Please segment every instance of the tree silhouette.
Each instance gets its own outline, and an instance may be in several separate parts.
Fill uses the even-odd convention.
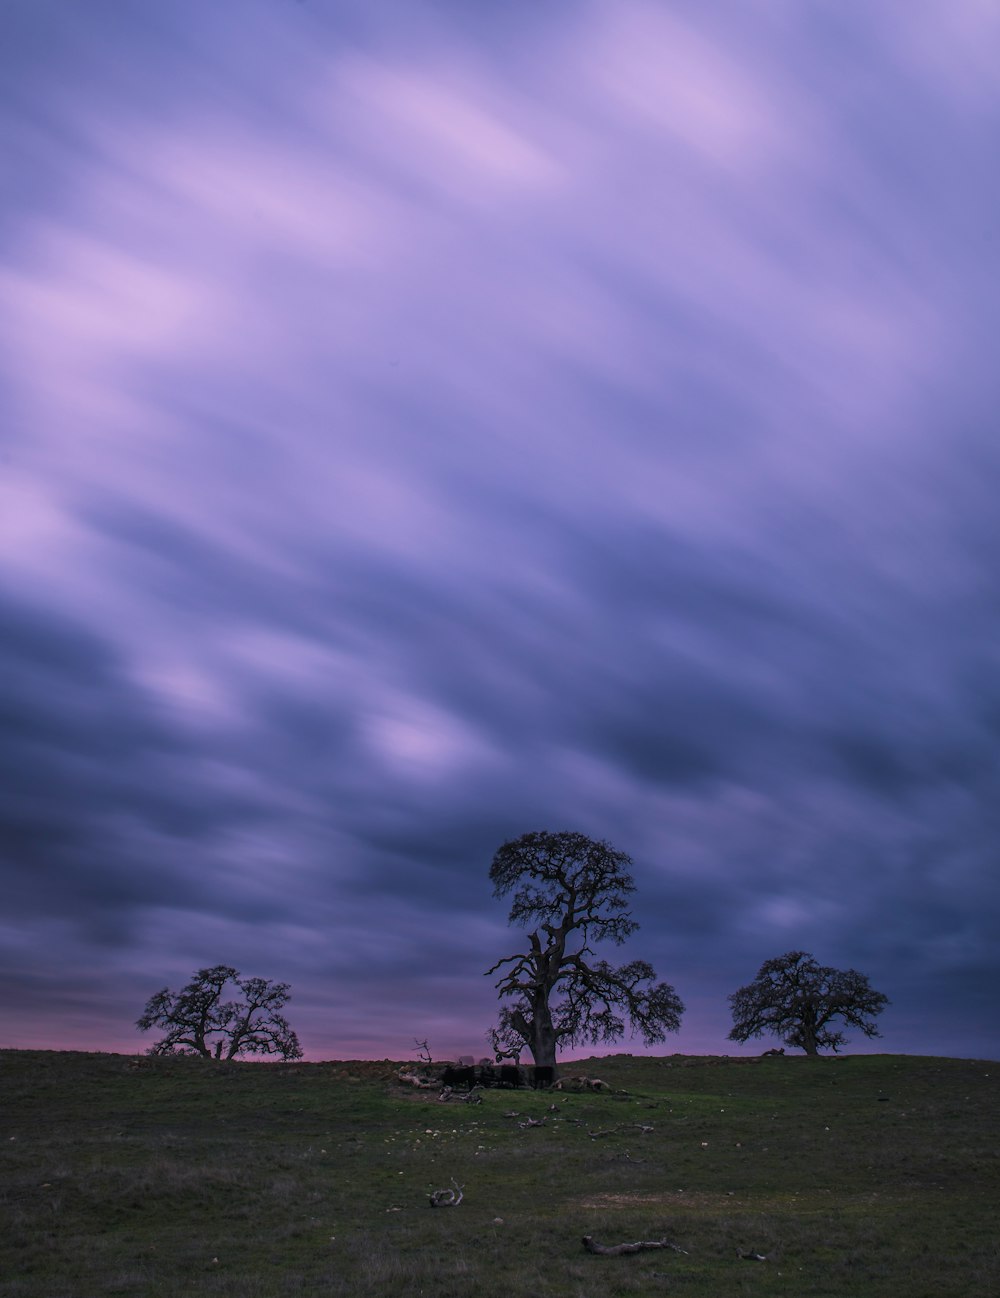
[[[889,1004],[887,997],[871,988],[867,977],[852,969],[843,971],[819,965],[809,953],[792,951],[763,963],[754,981],[729,996],[734,1024],[728,1038],[742,1043],[765,1032],[777,1035],[787,1046],[801,1048],[809,1055],[816,1056],[821,1048],[830,1048],[835,1052],[848,1038],[830,1026],[835,1019],[859,1029],[869,1038],[880,1036],[873,1019]]]
[[[539,831],[502,844],[489,871],[497,899],[513,893],[509,923],[525,927],[534,922],[538,925],[527,934],[526,949],[497,961],[486,973],[504,972],[495,985],[504,1004],[491,1035],[497,1055],[510,1055],[522,1041],[538,1066],[555,1067],[557,1049],[563,1045],[616,1041],[630,1024],[648,1044],[665,1040],[665,1032],[677,1030],[684,1007],[672,986],[655,982],[656,973],[646,961],[636,960],[618,967],[594,958],[591,943],[608,940],[620,945],[638,927],[626,906],[635,887],[627,854],[579,833]]]
[[[218,1059],[232,1059],[245,1054],[276,1054],[287,1060],[301,1057],[303,1053],[295,1033],[280,1012],[290,997],[289,985],[255,977],[243,977],[232,967],[220,965],[198,971],[190,983],[176,994],[165,988],[151,997],[136,1025],[143,1033],[154,1027],[166,1028],[166,1035],[147,1050],[150,1055],[186,1054]],[[242,999],[223,1002],[222,995],[228,982],[240,990]]]

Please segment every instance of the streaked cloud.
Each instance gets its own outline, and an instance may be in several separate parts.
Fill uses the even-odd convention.
[[[825,963],[858,965],[890,996],[885,1049],[997,1053],[982,990],[996,974],[998,653],[994,322],[997,91],[985,55],[996,20],[972,0],[936,14],[888,4],[876,13],[594,2],[565,15],[443,7],[253,3],[152,11],[79,10],[55,0],[10,19],[2,135],[22,179],[6,186],[0,248],[1,537],[4,842],[0,855],[9,909],[0,947],[12,1042],[130,1047],[130,1024],[150,991],[220,959],[294,984],[293,1019],[311,1054],[402,1054],[430,1031],[440,1051],[477,1049],[494,1008],[484,970],[509,941],[485,874],[498,843],[527,829],[573,827],[611,840],[635,856],[642,927],[636,946],[694,1007],[677,1048],[724,1050],[725,996],[778,951],[804,945]]]

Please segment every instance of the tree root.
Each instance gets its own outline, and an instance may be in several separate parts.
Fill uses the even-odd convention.
[[[630,1255],[649,1250],[670,1250],[687,1256],[687,1251],[665,1240],[653,1241],[640,1241],[610,1246],[605,1246],[598,1243],[590,1236],[584,1236],[581,1241],[587,1251],[602,1256],[613,1256]]]

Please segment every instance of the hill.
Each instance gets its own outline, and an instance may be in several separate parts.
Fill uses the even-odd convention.
[[[6,1226],[0,1237],[1,1298],[88,1298],[93,1295],[164,1298],[194,1294],[251,1298],[309,1294],[363,1298],[423,1294],[430,1298],[613,1298],[617,1295],[890,1295],[967,1297],[1000,1293],[1000,1169],[996,1119],[1000,1065],[972,1061],[871,1055],[818,1060],[617,1056],[573,1063],[564,1071],[599,1076],[610,1089],[600,1093],[489,1091],[475,1104],[400,1087],[393,1062],[234,1064],[67,1052],[0,1051],[0,1197]],[[605,1244],[665,1240],[679,1248],[606,1258],[583,1250],[585,1234]],[[463,1188],[461,1205],[432,1210],[428,1195],[454,1184]]]

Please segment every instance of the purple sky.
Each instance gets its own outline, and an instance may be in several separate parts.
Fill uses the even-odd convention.
[[[0,621],[1,1045],[133,1050],[150,1044],[132,1026],[149,994],[215,962],[293,984],[289,1015],[310,1057],[410,1055],[417,1035],[439,1055],[481,1051],[497,1003],[484,969],[516,946],[486,876],[496,846],[528,829],[573,829],[607,839],[633,857],[640,931],[621,956],[648,958],[689,1007],[666,1051],[732,1052],[726,995],[791,947],[866,973],[891,999],[881,1041],[848,1047],[1000,1058],[1000,445],[999,428],[1000,9],[979,0],[644,2],[481,3],[348,0],[6,0],[0,42]]]

